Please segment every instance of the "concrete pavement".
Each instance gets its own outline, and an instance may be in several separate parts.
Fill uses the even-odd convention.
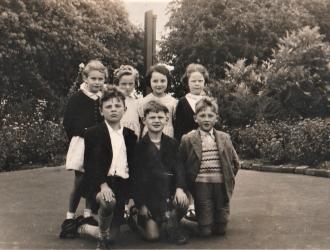
[[[113,248],[127,249],[160,248],[172,249],[176,248],[189,249],[260,249],[289,248],[310,249],[314,248],[330,249],[330,179],[288,174],[259,172],[240,170],[236,180],[236,186],[231,205],[231,219],[226,237],[214,237],[207,239],[192,238],[188,244],[183,246],[172,245],[164,242],[148,243],[141,240],[125,226],[121,228],[123,232]],[[66,171],[62,168],[58,167],[22,171],[0,174],[0,249],[95,249],[96,243],[93,239],[60,240],[58,236],[60,225],[64,218],[73,180],[72,173]],[[83,208],[82,203],[79,209],[80,213]]]

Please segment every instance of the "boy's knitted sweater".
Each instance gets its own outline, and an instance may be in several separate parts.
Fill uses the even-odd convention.
[[[195,181],[197,182],[210,183],[221,183],[223,180],[222,171],[219,159],[219,153],[213,132],[205,132],[201,130],[202,148],[202,156],[200,169]]]

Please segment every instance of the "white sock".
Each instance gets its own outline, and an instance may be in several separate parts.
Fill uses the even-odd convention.
[[[72,213],[68,211],[66,215],[66,219],[74,219],[75,217],[75,213]]]
[[[83,214],[84,218],[86,218],[92,216],[92,212],[91,209],[84,209],[84,213]]]

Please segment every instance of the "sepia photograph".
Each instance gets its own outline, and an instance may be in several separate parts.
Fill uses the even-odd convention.
[[[52,249],[330,249],[330,0],[0,0],[0,250]]]

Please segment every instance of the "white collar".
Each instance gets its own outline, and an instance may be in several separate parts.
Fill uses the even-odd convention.
[[[133,90],[128,97],[135,99],[140,99],[141,97],[141,95],[135,90]]]
[[[81,84],[80,87],[81,91],[86,95],[91,98],[91,99],[96,100],[101,97],[102,93],[101,91],[96,92],[98,93],[93,93],[88,90],[87,83],[85,83],[85,82]]]
[[[106,120],[105,121],[105,122],[107,126],[109,133],[114,133],[121,134],[122,136],[123,132],[123,126],[119,127],[121,128],[117,130],[115,130],[110,126]]]
[[[195,100],[199,100],[203,98],[205,96],[201,95],[195,95],[191,93],[187,93],[189,94],[186,94],[186,98],[189,98]]]

